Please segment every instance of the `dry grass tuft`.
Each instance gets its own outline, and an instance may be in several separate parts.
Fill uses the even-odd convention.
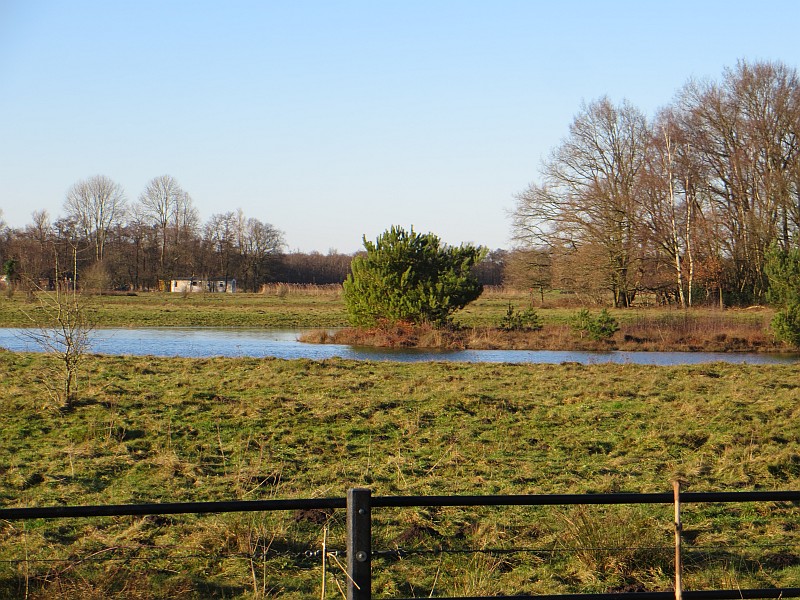
[[[342,294],[342,288],[341,284],[322,284],[324,285],[310,284],[272,283],[262,285],[259,294],[284,298],[291,296],[318,296],[336,298],[340,298]]]
[[[578,576],[584,581],[617,580],[618,584],[641,586],[645,589],[653,583],[653,575],[669,572],[674,551],[671,545],[671,534],[663,525],[668,521],[662,517],[660,522],[640,507],[612,507],[608,509],[591,509],[585,506],[578,506],[562,515],[564,529],[561,534],[564,545],[573,552],[581,568]],[[664,576],[659,583],[663,586],[669,580]]]

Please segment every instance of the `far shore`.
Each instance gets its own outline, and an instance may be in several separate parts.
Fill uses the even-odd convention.
[[[602,307],[580,302],[576,296],[551,292],[542,297],[529,291],[504,288],[487,288],[479,299],[454,315],[452,328],[439,329],[425,326],[398,325],[391,327],[361,329],[349,327],[348,317],[340,286],[300,286],[282,285],[261,294],[183,294],[148,292],[120,295],[93,295],[86,298],[87,313],[92,327],[246,327],[314,330],[303,335],[301,341],[312,343],[335,343],[359,346],[467,349],[589,351],[601,350],[707,352],[790,352],[798,350],[775,341],[769,326],[775,311],[769,307],[725,308],[699,306],[684,310],[673,306],[642,305],[633,308],[608,310],[619,325],[619,330],[609,340],[595,341],[573,330],[569,325],[571,317],[583,307],[596,315]],[[17,292],[0,296],[0,327],[31,327],[43,320],[40,298]],[[533,308],[541,318],[543,326],[540,331],[505,331],[499,327],[510,306],[518,310]]]

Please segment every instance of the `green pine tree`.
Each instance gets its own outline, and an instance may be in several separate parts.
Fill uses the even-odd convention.
[[[421,234],[394,226],[378,237],[374,243],[364,239],[366,254],[353,259],[350,273],[344,283],[344,297],[351,321],[356,326],[373,326],[382,322],[430,323],[439,326],[449,323],[453,312],[462,308],[480,296],[483,288],[471,271],[486,255],[485,248],[466,245],[456,247],[445,245],[433,233]]]

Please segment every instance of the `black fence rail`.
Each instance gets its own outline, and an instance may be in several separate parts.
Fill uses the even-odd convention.
[[[438,600],[483,600],[503,598],[546,600],[744,600],[760,598],[800,598],[800,588],[788,587],[778,588],[713,590],[683,590],[680,581],[680,540],[681,534],[680,503],[788,502],[800,505],[800,491],[700,492],[680,492],[677,483],[673,493],[556,494],[539,495],[389,496],[372,496],[370,489],[354,488],[347,491],[346,497],[272,500],[79,506],[62,506],[0,509],[0,520],[16,520],[214,513],[346,509],[347,600],[371,600],[371,559],[382,551],[372,548],[372,508],[425,507],[525,506],[610,505],[635,504],[675,504],[676,567],[675,591],[583,594],[447,597],[437,596]]]

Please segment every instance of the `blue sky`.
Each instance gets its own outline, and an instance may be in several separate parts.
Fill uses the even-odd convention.
[[[473,242],[494,248],[510,246],[510,212],[516,193],[538,178],[541,162],[566,134],[579,105],[607,94],[614,102],[627,99],[651,116],[692,77],[717,79],[738,60],[776,60],[800,68],[800,3],[780,0],[768,3],[701,1],[646,2],[562,0],[558,2],[498,0],[214,2],[196,1],[74,1],[0,0],[0,207],[7,224],[23,227],[38,208],[60,217],[66,191],[74,182],[100,173],[120,182],[132,202],[155,175],[172,174],[192,197],[202,219],[237,208],[284,231],[289,250],[352,252],[393,224],[436,233],[447,243]]]

